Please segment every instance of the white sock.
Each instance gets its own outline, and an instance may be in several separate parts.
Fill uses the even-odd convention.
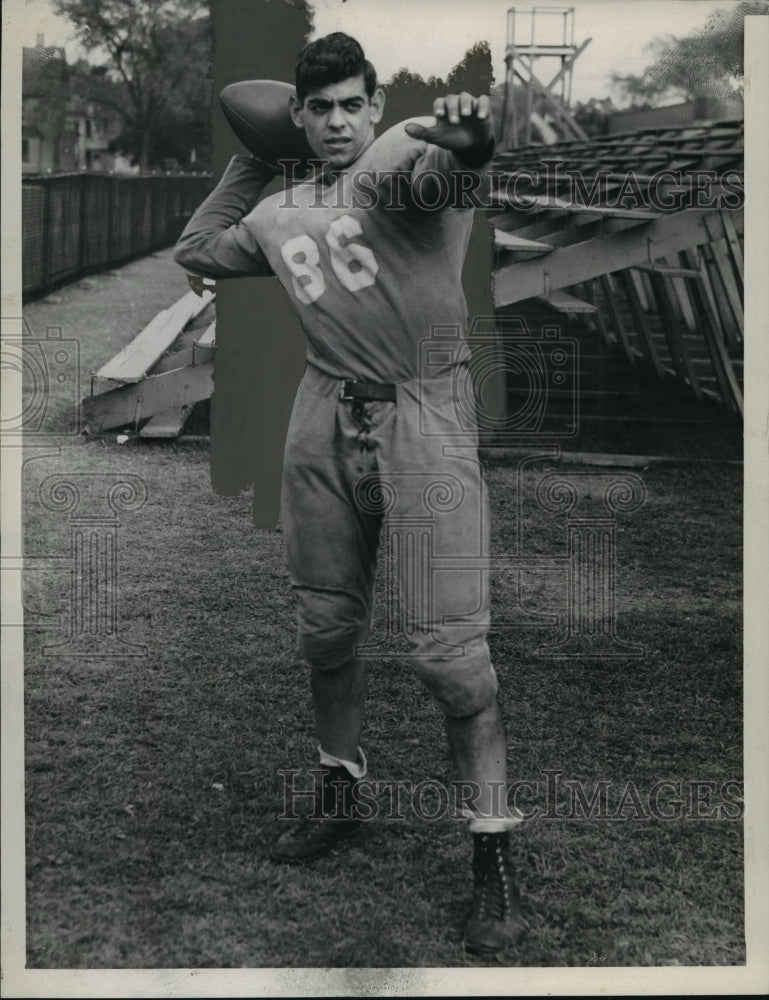
[[[463,808],[463,816],[469,820],[468,828],[472,834],[481,833],[497,833],[515,829],[524,822],[524,818],[519,815],[515,816],[497,817],[479,817],[466,808]]]
[[[318,748],[320,764],[326,766],[343,766],[354,778],[359,779],[363,778],[367,773],[367,763],[365,755],[363,751],[360,747],[357,748],[358,762],[353,762],[338,758],[324,751],[319,743]]]

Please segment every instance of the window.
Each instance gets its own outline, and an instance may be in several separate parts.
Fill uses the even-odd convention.
[[[29,139],[25,138],[22,138],[21,147],[22,145],[22,163],[30,163],[30,146]]]

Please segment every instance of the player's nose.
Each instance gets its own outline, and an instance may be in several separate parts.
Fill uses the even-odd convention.
[[[328,121],[328,125],[333,128],[340,128],[344,126],[345,122],[344,114],[340,106],[335,104],[330,113]]]

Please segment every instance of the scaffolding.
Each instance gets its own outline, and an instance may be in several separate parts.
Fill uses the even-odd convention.
[[[573,64],[590,42],[590,38],[578,45],[574,41],[574,7],[542,6],[524,10],[509,9],[505,60],[506,68],[503,110],[502,145],[508,149],[531,144],[532,121],[537,115],[534,102],[552,116],[559,131],[568,139],[587,139],[586,135],[570,113]],[[560,62],[560,68],[547,83],[543,83],[535,74],[535,62],[548,59],[551,64]],[[517,81],[522,85],[525,93],[525,110],[522,116],[516,106],[514,90]]]

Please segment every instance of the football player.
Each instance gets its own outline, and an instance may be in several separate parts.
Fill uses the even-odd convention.
[[[478,186],[495,147],[488,98],[461,92],[435,101],[431,118],[405,122],[376,137],[386,98],[357,40],[336,32],[308,44],[298,56],[290,114],[321,162],[308,177],[288,190],[258,200],[277,169],[253,156],[234,156],[218,186],[194,214],[178,242],[174,259],[189,272],[211,278],[275,274],[291,297],[307,337],[307,365],[294,405],[286,442],[281,506],[291,583],[298,600],[298,647],[309,668],[323,779],[315,812],[291,824],[272,848],[272,858],[285,862],[306,861],[324,854],[360,827],[355,789],[368,770],[360,739],[366,684],[365,662],[355,654],[369,633],[379,537],[385,513],[399,582],[399,604],[416,671],[445,717],[449,744],[461,788],[473,790],[466,801],[473,851],[474,898],[464,942],[471,951],[492,955],[520,937],[524,924],[510,853],[510,830],[521,821],[506,804],[506,745],[487,639],[489,623],[489,578],[478,562],[488,551],[488,504],[477,453],[477,430],[467,422],[476,405],[468,372],[467,311],[460,277],[473,219],[473,199],[455,196]],[[426,366],[420,345],[429,338],[431,352]]]

